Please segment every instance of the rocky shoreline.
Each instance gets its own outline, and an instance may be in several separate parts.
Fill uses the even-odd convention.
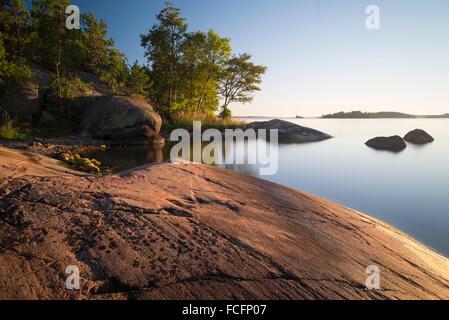
[[[103,146],[109,146],[111,141],[94,139],[88,137],[72,136],[62,136],[64,137],[42,138],[37,138],[22,140],[0,140],[0,146],[7,148],[32,152],[53,157],[65,152],[74,153],[84,153],[103,149]]]
[[[447,259],[384,223],[347,208],[311,195],[269,182],[230,171],[203,165],[166,163],[150,165],[103,177],[71,171],[58,165],[57,160],[33,153],[0,147],[0,299],[436,299],[449,298],[449,263]],[[78,266],[81,278],[81,291],[67,290],[65,269],[71,265]],[[367,290],[365,268],[374,264],[380,268],[380,290]]]

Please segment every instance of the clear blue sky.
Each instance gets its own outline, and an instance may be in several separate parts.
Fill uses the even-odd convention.
[[[235,115],[312,116],[342,110],[363,110],[372,111],[389,110],[420,114],[435,114],[449,112],[449,0],[249,0],[173,0],[174,5],[181,8],[191,31],[214,29],[222,36],[232,38],[231,46],[236,53],[247,52],[253,55],[254,61],[269,67],[262,86],[253,104],[231,106]],[[126,53],[131,63],[136,59],[144,63],[143,50],[140,46],[139,34],[146,32],[156,21],[155,16],[164,6],[165,1],[135,0],[124,1],[112,0],[71,0],[84,12],[93,11],[96,16],[105,19],[109,26],[109,34],[115,39],[117,48]],[[369,30],[365,28],[366,10],[367,5],[377,5],[380,9],[380,30]]]

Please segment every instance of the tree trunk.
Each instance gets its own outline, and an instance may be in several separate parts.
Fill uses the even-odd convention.
[[[204,92],[210,79],[211,75],[210,73],[209,73],[206,81],[202,89],[199,101],[198,102],[198,103],[196,110],[197,115],[198,113],[201,105],[202,99],[203,101]]]

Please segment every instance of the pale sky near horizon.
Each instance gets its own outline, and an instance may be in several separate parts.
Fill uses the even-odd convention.
[[[214,29],[222,36],[232,38],[231,45],[235,53],[247,52],[253,55],[253,60],[268,67],[268,71],[263,78],[262,91],[256,94],[253,104],[231,106],[234,115],[271,116],[317,116],[327,113],[356,110],[371,111],[394,111],[418,114],[440,114],[449,112],[449,0],[285,0],[172,0],[176,7],[182,8],[190,31]],[[126,53],[131,63],[137,58],[142,64],[144,49],[140,47],[139,34],[144,33],[156,22],[155,16],[164,6],[164,1],[154,0],[110,1],[94,0],[72,0],[84,12],[93,11],[97,17],[103,17],[109,25],[109,35],[114,38],[118,49]],[[369,30],[364,26],[367,15],[364,11],[368,5],[377,5],[380,10],[380,30]]]

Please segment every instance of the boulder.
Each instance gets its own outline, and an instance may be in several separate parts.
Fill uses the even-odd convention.
[[[89,109],[84,113],[81,125],[81,129],[96,138],[116,140],[122,142],[147,142],[160,143],[159,132],[162,124],[162,120],[158,113],[145,101],[140,99],[121,96],[105,96],[95,101]]]
[[[32,78],[24,82],[20,89],[6,95],[0,96],[0,106],[13,117],[17,117],[19,121],[28,122],[36,122],[40,117],[44,98],[52,79],[51,75],[49,71],[32,63],[28,63],[29,67],[33,74]]]
[[[407,145],[404,139],[399,136],[395,135],[397,136],[385,137],[378,137],[371,139],[365,143],[368,146],[375,149],[384,150],[394,151],[396,152],[401,151],[407,147]]]
[[[417,129],[410,131],[404,138],[407,142],[415,144],[425,144],[430,143],[434,141],[434,138],[422,129]]]
[[[142,125],[130,128],[125,128],[111,134],[110,139],[114,142],[111,144],[119,144],[124,143],[129,144],[133,144],[133,140],[134,141],[139,144],[143,143],[154,144],[164,144],[165,140],[161,137],[160,137],[158,132],[152,129],[146,125]]]
[[[254,130],[263,129],[269,130],[272,129],[278,129],[278,137],[280,142],[285,142],[298,143],[319,141],[328,139],[333,137],[332,136],[317,130],[306,127],[301,126],[284,120],[275,119],[268,121],[256,122],[249,124],[249,128],[256,129]],[[267,131],[267,137],[270,135]]]

